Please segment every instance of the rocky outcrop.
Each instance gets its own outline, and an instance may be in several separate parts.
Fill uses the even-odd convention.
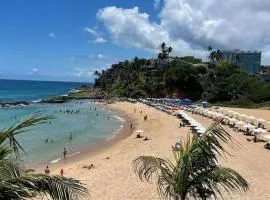
[[[30,104],[28,103],[30,102],[24,101],[17,101],[13,102],[0,102],[0,107],[24,107]]]

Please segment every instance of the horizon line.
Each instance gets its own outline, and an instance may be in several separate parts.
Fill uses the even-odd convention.
[[[44,82],[57,82],[72,83],[81,83],[94,84],[94,82],[90,82],[89,80],[89,82],[83,81],[69,81],[53,80],[40,80],[24,79],[20,79],[4,78],[0,78],[0,80],[15,81],[29,81]]]

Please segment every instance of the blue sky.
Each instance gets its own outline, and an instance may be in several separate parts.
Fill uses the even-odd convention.
[[[154,11],[152,2],[143,0],[125,1],[108,1],[102,0],[98,1],[86,0],[48,0],[44,1],[28,0],[8,0],[1,1],[0,10],[0,24],[1,28],[0,35],[0,78],[25,79],[88,81],[94,80],[89,73],[90,68],[105,67],[110,64],[117,61],[134,57],[135,55],[144,56],[148,56],[152,54],[143,50],[128,48],[123,48],[109,41],[109,37],[101,23],[96,18],[97,11],[101,8],[112,5],[123,7],[133,7],[137,5],[143,5],[141,9],[148,12]],[[87,26],[97,31],[108,42],[104,43],[92,43],[88,41],[96,39],[94,35],[84,30]]]
[[[121,60],[130,59],[136,57],[151,57],[156,55],[160,44],[163,40],[174,48],[173,53],[178,56],[191,55],[205,59],[207,55],[206,49],[209,44],[215,48],[228,49],[258,50],[262,52],[262,64],[270,64],[270,29],[269,25],[270,21],[270,5],[269,0],[229,0],[222,2],[214,0],[84,0],[5,0],[0,2],[0,78],[17,79],[76,81],[93,81],[93,71],[104,69]]]

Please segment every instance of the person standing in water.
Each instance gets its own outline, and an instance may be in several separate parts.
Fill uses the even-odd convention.
[[[69,139],[71,142],[72,138],[72,133],[70,133],[69,135]]]
[[[63,154],[64,160],[66,157],[67,151],[65,147],[64,149]]]

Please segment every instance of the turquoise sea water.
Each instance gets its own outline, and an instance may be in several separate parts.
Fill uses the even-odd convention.
[[[124,122],[125,121],[117,116],[119,116],[117,112],[108,110],[105,106],[94,103],[88,100],[83,100],[79,101],[73,101],[62,104],[31,104],[30,106],[18,108],[0,108],[0,131],[28,116],[35,113],[41,113],[44,115],[51,115],[55,117],[52,121],[45,124],[37,125],[27,132],[21,134],[16,137],[24,148],[26,152],[21,154],[23,160],[28,164],[40,164],[46,162],[58,162],[62,155],[63,148],[67,149],[68,153],[75,153],[83,149],[96,142],[112,137],[121,127]],[[30,99],[40,98],[41,96],[32,94],[29,92],[27,96],[32,96]],[[15,99],[16,94],[12,96],[4,95],[8,98]],[[65,110],[73,110],[73,114],[66,113]],[[79,114],[74,114],[75,110],[79,110]],[[69,134],[72,133],[72,140],[69,139]],[[49,142],[47,144],[44,140],[48,138]],[[65,91],[58,91],[56,93],[62,93]],[[23,96],[22,92],[17,96]],[[49,96],[43,93],[43,97]],[[70,90],[71,88],[65,88],[65,90]]]

